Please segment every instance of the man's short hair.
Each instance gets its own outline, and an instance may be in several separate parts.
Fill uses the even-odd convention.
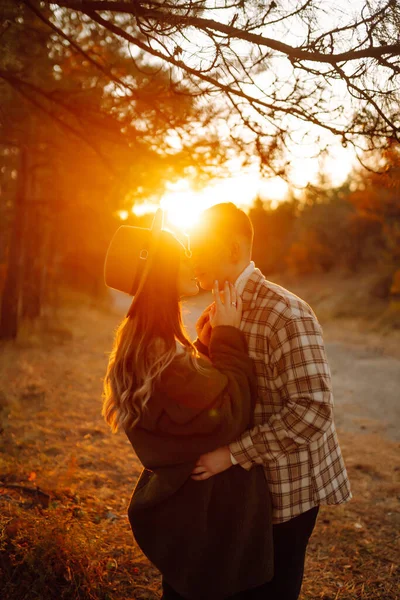
[[[248,241],[250,247],[252,246],[254,234],[253,226],[250,219],[247,214],[233,203],[224,203],[216,204],[205,210],[201,213],[198,224],[195,226],[193,231],[194,235],[203,231],[216,236],[229,239],[233,235],[240,235]]]

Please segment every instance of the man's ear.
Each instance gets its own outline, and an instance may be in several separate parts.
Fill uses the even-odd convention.
[[[241,250],[240,243],[234,240],[231,244],[231,249],[230,253],[231,255],[231,259],[233,263],[237,263],[240,262],[241,258]]]

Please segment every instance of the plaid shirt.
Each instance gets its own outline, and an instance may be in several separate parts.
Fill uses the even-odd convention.
[[[337,504],[345,502],[352,497],[350,486],[340,448],[333,419],[333,399],[330,371],[325,352],[321,328],[314,313],[308,304],[287,290],[266,280],[260,269],[250,269],[250,275],[242,293],[243,313],[241,328],[246,336],[250,355],[255,363],[258,385],[258,395],[254,418],[255,426],[242,434],[240,438],[229,445],[231,453],[241,466],[248,470],[255,464],[263,465],[272,496],[274,523],[284,522],[319,504]]]

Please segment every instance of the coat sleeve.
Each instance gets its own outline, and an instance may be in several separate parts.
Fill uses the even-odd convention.
[[[200,353],[205,356],[209,357],[209,351],[208,346],[207,346],[201,342],[199,338],[195,338],[197,339],[193,342],[194,347],[195,346],[199,353]]]
[[[254,408],[255,398],[255,377],[253,364],[248,355],[244,334],[238,329],[228,326],[218,326],[213,331],[210,344],[210,360],[198,359],[197,368],[186,358],[176,360],[165,372],[161,382],[161,388],[163,392],[163,408],[157,424],[157,431],[164,436],[165,449],[178,449],[178,454],[182,461],[215,449],[231,442],[249,426]],[[175,461],[177,456],[175,450],[173,453]]]

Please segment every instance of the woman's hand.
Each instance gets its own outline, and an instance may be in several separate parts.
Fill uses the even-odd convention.
[[[216,281],[213,289],[214,299],[214,303],[211,307],[209,314],[209,319],[211,327],[213,328],[220,325],[227,325],[239,328],[242,314],[242,301],[240,296],[238,296],[236,288],[230,282],[225,282],[224,291],[224,300],[222,300],[219,290],[218,280]]]
[[[210,322],[210,312],[214,304],[213,302],[205,309],[199,318],[196,323],[196,330],[197,336],[202,344],[208,347],[210,342],[212,328]]]

